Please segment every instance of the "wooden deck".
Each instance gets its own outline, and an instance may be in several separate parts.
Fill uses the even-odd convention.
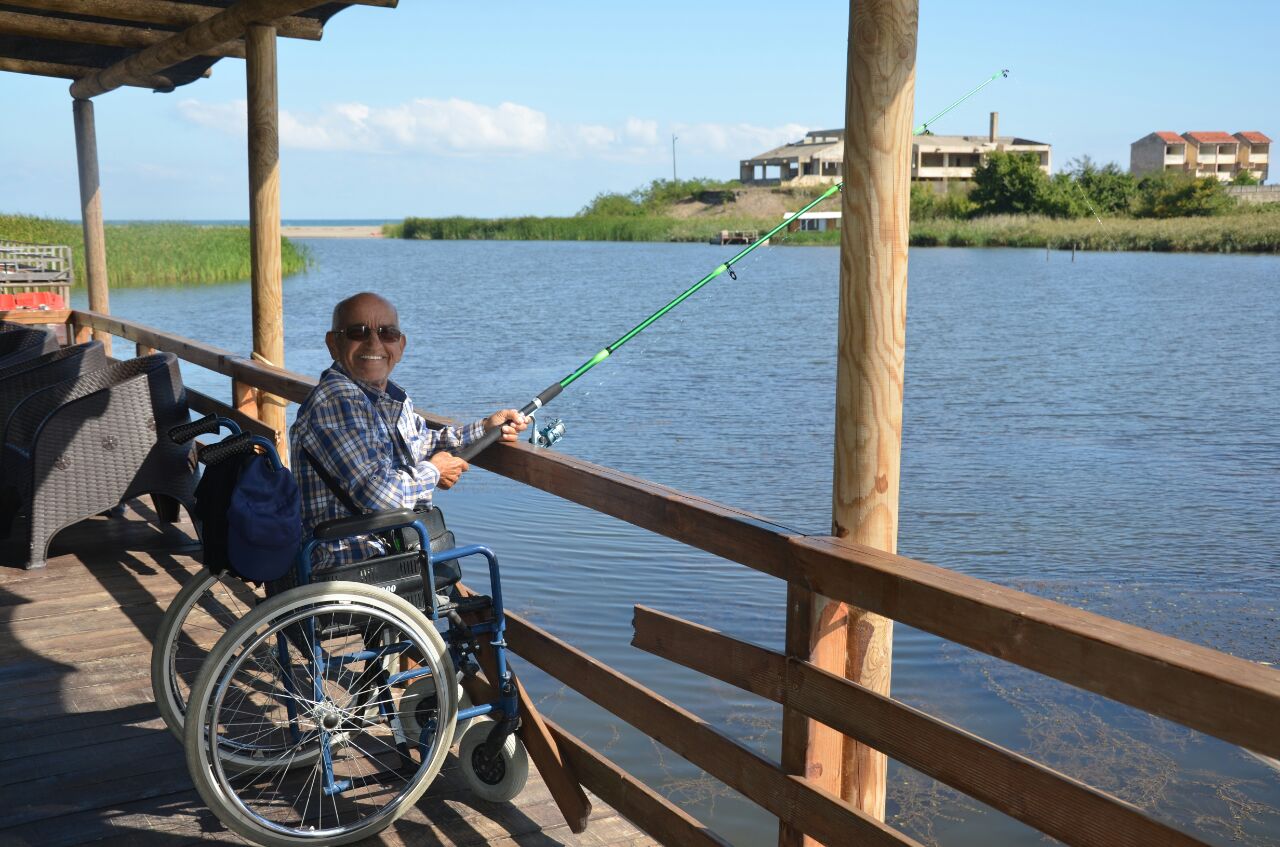
[[[58,535],[46,569],[26,571],[0,564],[0,847],[55,847],[78,844],[179,846],[188,844],[240,842],[203,805],[190,783],[179,742],[166,730],[150,695],[149,670],[151,639],[163,611],[188,574],[198,569],[198,548],[190,524],[155,524],[149,501],[133,501],[123,518],[94,517]],[[453,758],[416,808],[380,836],[363,843],[423,847],[430,845],[562,845],[638,847],[655,843],[594,796],[591,823],[584,835],[572,835],[535,770],[524,793],[512,804],[486,803],[467,792]]]

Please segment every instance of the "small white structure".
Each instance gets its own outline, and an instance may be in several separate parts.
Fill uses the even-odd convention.
[[[842,213],[838,211],[809,211],[792,221],[787,228],[789,232],[806,231],[826,231],[839,230]],[[794,213],[790,212],[783,212],[783,219],[788,218]]]

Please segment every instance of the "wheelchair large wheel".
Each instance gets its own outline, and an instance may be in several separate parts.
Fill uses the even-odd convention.
[[[393,822],[420,797],[439,770],[452,742],[457,707],[452,664],[442,638],[420,610],[384,590],[359,583],[330,582],[290,590],[259,605],[219,640],[193,686],[188,714],[204,719],[186,721],[184,737],[188,767],[199,794],[224,824],[239,835],[270,847],[310,844],[341,845],[369,836]],[[416,710],[423,732],[411,740],[401,727],[399,701],[414,679],[428,676],[451,683],[439,686],[435,716]],[[225,751],[244,747],[274,751],[251,768],[241,769],[229,761]]]
[[[259,603],[261,593],[248,584],[228,574],[217,576],[202,568],[189,578],[166,610],[155,636],[151,658],[151,680],[154,699],[168,728],[181,739],[187,703],[192,685],[213,647],[229,628]]]

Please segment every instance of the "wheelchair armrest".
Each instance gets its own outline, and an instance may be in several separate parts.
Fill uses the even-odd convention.
[[[395,510],[388,510],[325,521],[316,526],[313,536],[316,540],[327,541],[384,530],[407,526],[419,519],[418,515],[409,507]]]

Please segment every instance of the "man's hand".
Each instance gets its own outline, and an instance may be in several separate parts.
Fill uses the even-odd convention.
[[[495,427],[501,427],[501,436],[499,440],[506,442],[514,442],[518,440],[518,434],[526,429],[528,425],[528,419],[515,409],[506,409],[494,413],[483,422],[486,433]]]
[[[470,468],[469,463],[447,452],[439,452],[430,457],[430,462],[439,470],[439,480],[436,487],[444,491],[451,488],[459,479],[464,472]]]

